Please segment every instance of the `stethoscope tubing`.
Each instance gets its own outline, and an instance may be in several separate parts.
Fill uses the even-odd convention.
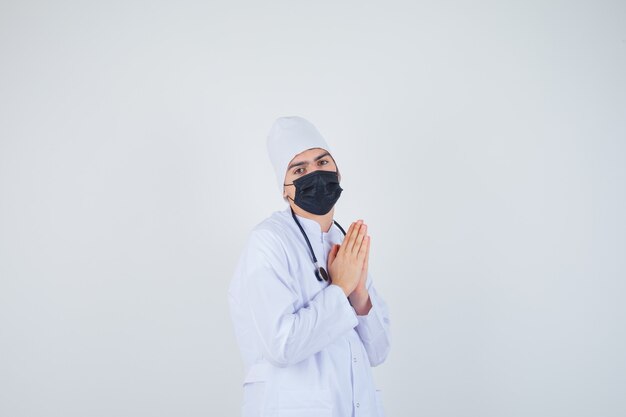
[[[328,281],[328,275],[324,268],[319,266],[318,261],[316,257],[309,239],[307,235],[302,226],[298,220],[293,209],[290,206],[291,213],[294,220],[303,235],[311,254],[313,263],[316,269],[315,272],[316,279],[319,281]],[[337,221],[333,220],[333,222],[340,230],[345,237],[346,233],[344,229],[343,229]]]

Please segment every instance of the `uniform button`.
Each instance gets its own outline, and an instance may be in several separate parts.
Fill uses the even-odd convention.
[[[357,408],[360,407],[360,403],[357,402],[356,405]]]
[[[354,364],[355,363],[357,362],[357,358],[355,356],[353,359]]]

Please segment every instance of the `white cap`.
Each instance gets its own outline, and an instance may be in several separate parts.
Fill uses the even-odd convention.
[[[320,148],[332,153],[324,139],[314,125],[302,117],[294,116],[278,118],[274,123],[267,138],[267,148],[270,160],[274,168],[278,185],[282,192],[283,186],[289,162],[298,154],[309,149]]]

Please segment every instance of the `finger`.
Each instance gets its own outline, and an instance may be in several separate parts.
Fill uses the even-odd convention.
[[[340,245],[336,244],[334,244],[329,253],[328,259],[328,263],[329,265],[332,264],[337,255]]]
[[[354,255],[357,255],[360,250],[363,243],[363,239],[367,234],[367,225],[363,224],[362,224],[360,228],[356,238],[354,242],[352,250]]]
[[[341,246],[338,253],[342,253],[345,252],[349,238],[352,234],[352,232],[354,229],[356,222],[352,222],[348,229],[348,230],[345,235]]]
[[[354,227],[350,226],[353,228],[351,229],[349,236],[348,233],[344,239],[345,245],[345,249],[347,253],[351,253],[353,250],[354,243],[358,235],[358,232],[360,227],[362,223],[362,220],[358,220],[357,222],[353,223]],[[348,242],[345,242],[346,238]]]
[[[368,235],[366,238],[366,250],[365,257],[363,265],[363,271],[366,272],[367,272],[369,260],[369,256],[371,243],[371,236]]]
[[[363,238],[364,242],[359,249],[357,257],[358,260],[364,262],[367,257],[369,250],[369,243],[370,239],[369,235]]]

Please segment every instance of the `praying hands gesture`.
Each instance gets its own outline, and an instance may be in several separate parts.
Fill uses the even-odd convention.
[[[370,237],[367,233],[367,226],[361,219],[351,224],[341,245],[336,244],[332,248],[328,257],[328,266],[331,278],[331,284],[339,286],[349,298],[350,302],[358,315],[364,315],[368,313],[372,305],[366,286],[368,267],[370,243]]]

